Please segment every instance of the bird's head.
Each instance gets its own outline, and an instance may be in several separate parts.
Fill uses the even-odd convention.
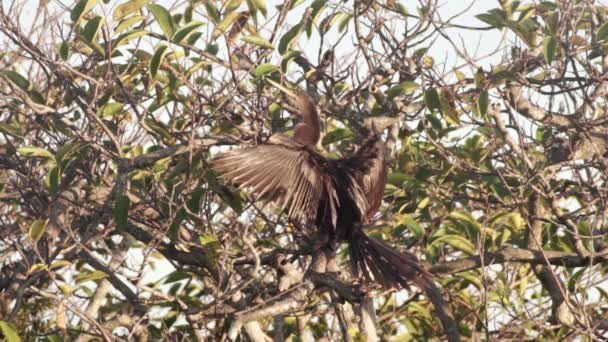
[[[271,84],[288,96],[290,106],[294,109],[293,113],[297,117],[299,122],[294,126],[294,135],[293,139],[302,144],[313,146],[317,143],[320,137],[320,132],[321,128],[319,115],[312,100],[304,90],[297,88],[292,90],[277,83],[271,80],[268,80]]]

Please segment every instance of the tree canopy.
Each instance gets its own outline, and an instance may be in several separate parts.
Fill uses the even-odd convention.
[[[456,340],[439,314],[448,313],[456,333],[464,340],[601,340],[608,337],[607,233],[608,121],[606,102],[608,82],[608,9],[598,1],[348,1],[185,0],[181,1],[122,0],[32,1],[0,1],[0,335],[10,342],[24,340],[276,340]],[[445,307],[416,287],[392,292],[350,277],[344,245],[319,268],[311,237],[273,206],[257,202],[224,183],[208,164],[220,150],[262,143],[274,132],[290,134],[296,119],[280,87],[297,87],[306,91],[322,115],[323,133],[316,150],[329,157],[349,156],[361,142],[369,122],[382,129],[390,151],[388,181],[380,211],[367,233],[395,247],[415,254],[439,284]]]

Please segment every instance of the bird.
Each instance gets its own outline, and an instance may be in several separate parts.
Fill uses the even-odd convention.
[[[423,267],[412,253],[399,251],[365,233],[364,227],[372,222],[381,205],[387,178],[386,146],[382,139],[382,134],[372,125],[366,139],[351,156],[335,159],[325,157],[314,149],[320,137],[321,122],[314,103],[304,90],[297,88],[295,92],[288,93],[297,110],[295,114],[300,122],[295,125],[293,136],[289,137],[281,133],[274,133],[265,143],[233,149],[220,154],[212,160],[211,167],[226,182],[244,190],[252,198],[275,202],[292,222],[297,222],[307,226],[311,226],[327,236],[327,243],[331,246],[347,242],[352,275],[369,283],[376,282],[386,288],[406,288],[411,280],[423,289],[433,286],[432,275]]]

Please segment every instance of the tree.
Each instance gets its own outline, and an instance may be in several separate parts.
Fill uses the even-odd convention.
[[[605,338],[608,334],[606,247],[608,121],[606,116],[608,8],[594,1],[499,1],[486,11],[487,2],[473,2],[459,13],[448,12],[436,1],[407,2],[339,1],[288,2],[279,5],[253,0],[160,2],[79,0],[73,3],[40,1],[37,7],[25,1],[0,2],[0,150],[0,252],[0,330],[7,340],[184,339],[314,340],[446,339],[454,322],[461,338],[477,340]],[[269,134],[293,128],[291,111],[276,85],[298,85],[317,101],[326,128],[318,151],[332,156],[347,155],[361,140],[362,127],[371,121],[384,129],[390,150],[389,180],[380,215],[368,232],[398,248],[415,253],[433,274],[442,291],[444,307],[415,287],[395,293],[350,278],[343,248],[335,255],[319,255],[304,235],[275,208],[253,201],[226,185],[207,165],[217,152],[230,146],[263,142]],[[471,53],[468,37],[497,37],[489,54]],[[441,324],[442,311],[453,318]],[[446,49],[453,57],[439,61]]]

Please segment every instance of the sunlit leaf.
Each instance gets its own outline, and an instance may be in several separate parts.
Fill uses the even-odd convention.
[[[386,94],[389,99],[391,99],[397,96],[413,93],[414,91],[418,89],[418,85],[416,82],[408,81],[410,82],[406,82],[400,83],[392,87],[387,90]]]
[[[77,284],[78,283],[82,283],[87,281],[91,281],[103,279],[108,277],[108,274],[104,272],[97,270],[94,271],[86,272],[86,271],[81,273],[77,275],[75,279]]]
[[[212,39],[216,39],[224,33],[234,22],[240,15],[240,13],[238,12],[232,12],[228,14],[227,14],[222,21],[218,23],[218,24],[215,28],[212,35]]]
[[[274,47],[273,46],[270,42],[263,38],[259,36],[255,35],[250,35],[252,36],[245,36],[240,38],[242,41],[256,45],[266,48],[272,49]]]
[[[109,102],[104,105],[100,108],[98,110],[96,114],[102,118],[109,118],[121,113],[124,106],[124,104],[119,102]]]
[[[118,5],[115,9],[113,13],[113,21],[117,21],[139,10],[144,6],[148,4],[150,0],[132,0],[125,3]]]
[[[13,324],[10,323],[3,320],[0,320],[0,330],[3,334],[7,341],[8,342],[21,342],[21,339],[17,333],[17,331]]]
[[[138,16],[134,16],[127,18],[123,20],[118,24],[114,30],[114,34],[117,35],[121,33],[132,26],[145,20],[146,18],[145,16],[139,15]]]
[[[278,70],[278,67],[273,64],[263,64],[256,67],[255,72],[255,76],[258,77],[268,74],[277,70]]]
[[[474,245],[469,241],[465,238],[459,235],[450,234],[444,235],[433,241],[430,245],[440,245],[445,243],[469,255],[473,255],[476,253],[476,249]]]
[[[171,38],[175,31],[175,25],[172,18],[170,14],[165,8],[161,6],[156,4],[148,5],[148,8],[152,13],[162,30],[166,37]]]
[[[17,148],[17,152],[21,155],[25,157],[41,157],[50,159],[54,159],[54,155],[52,153],[45,149],[40,147],[30,146],[23,146],[25,147],[21,147]]]
[[[79,0],[73,8],[70,13],[70,17],[73,23],[78,23],[81,18],[87,13],[97,4],[98,0]]]

